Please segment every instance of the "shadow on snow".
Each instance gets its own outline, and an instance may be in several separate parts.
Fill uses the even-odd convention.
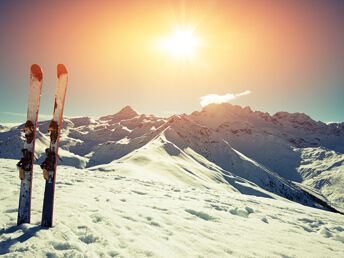
[[[28,240],[32,237],[36,235],[38,231],[48,229],[37,225],[29,228],[23,227],[25,226],[19,225],[21,226],[12,226],[8,228],[0,230],[0,237],[4,234],[9,234],[14,233],[17,231],[22,231],[23,233],[17,237],[15,238],[11,238],[11,237],[4,241],[0,242],[0,255],[6,254],[10,252],[10,248],[17,243],[22,243]]]

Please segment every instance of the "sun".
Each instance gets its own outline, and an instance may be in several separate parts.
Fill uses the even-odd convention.
[[[177,28],[173,30],[172,35],[162,38],[159,43],[159,49],[168,54],[172,57],[177,59],[190,60],[194,57],[197,48],[201,42],[200,38],[196,37],[194,34],[194,30],[190,28]]]

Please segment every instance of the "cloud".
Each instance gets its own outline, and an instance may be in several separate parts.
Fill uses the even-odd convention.
[[[213,94],[209,94],[200,98],[201,100],[200,104],[203,107],[212,103],[216,103],[217,104],[229,102],[232,100],[236,99],[238,97],[250,94],[251,92],[250,90],[246,90],[246,91],[239,93],[230,93],[223,95]]]

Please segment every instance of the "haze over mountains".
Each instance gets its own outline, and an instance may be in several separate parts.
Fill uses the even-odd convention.
[[[244,108],[224,103],[222,104],[211,104],[196,112],[163,118],[150,115],[139,114],[128,105],[117,113],[102,117],[96,120],[86,117],[64,119],[61,134],[59,155],[62,160],[61,164],[97,171],[117,171],[123,175],[181,185],[218,189],[225,189],[229,191],[278,199],[282,197],[310,206],[321,207],[326,203],[338,209],[344,209],[344,123],[335,123],[327,124],[315,121],[305,114],[280,112],[273,115],[257,111],[253,112],[248,106]],[[19,159],[21,154],[23,125],[10,127],[2,126],[0,136],[0,158]],[[44,159],[44,150],[48,145],[49,140],[47,132],[49,121],[38,122],[36,149],[37,165]]]

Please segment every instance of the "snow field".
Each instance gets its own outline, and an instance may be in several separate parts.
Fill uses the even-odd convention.
[[[39,257],[43,256],[56,257],[171,257],[344,257],[344,221],[342,215],[311,208],[287,201],[244,195],[216,188],[173,184],[145,178],[145,174],[135,173],[135,177],[131,177],[119,168],[112,172],[93,171],[65,166],[59,166],[57,172],[54,219],[54,228],[46,229],[40,227],[44,182],[39,166],[34,166],[32,210],[32,225],[16,226],[19,185],[18,173],[15,169],[16,160],[0,159],[0,253],[8,257]]]

